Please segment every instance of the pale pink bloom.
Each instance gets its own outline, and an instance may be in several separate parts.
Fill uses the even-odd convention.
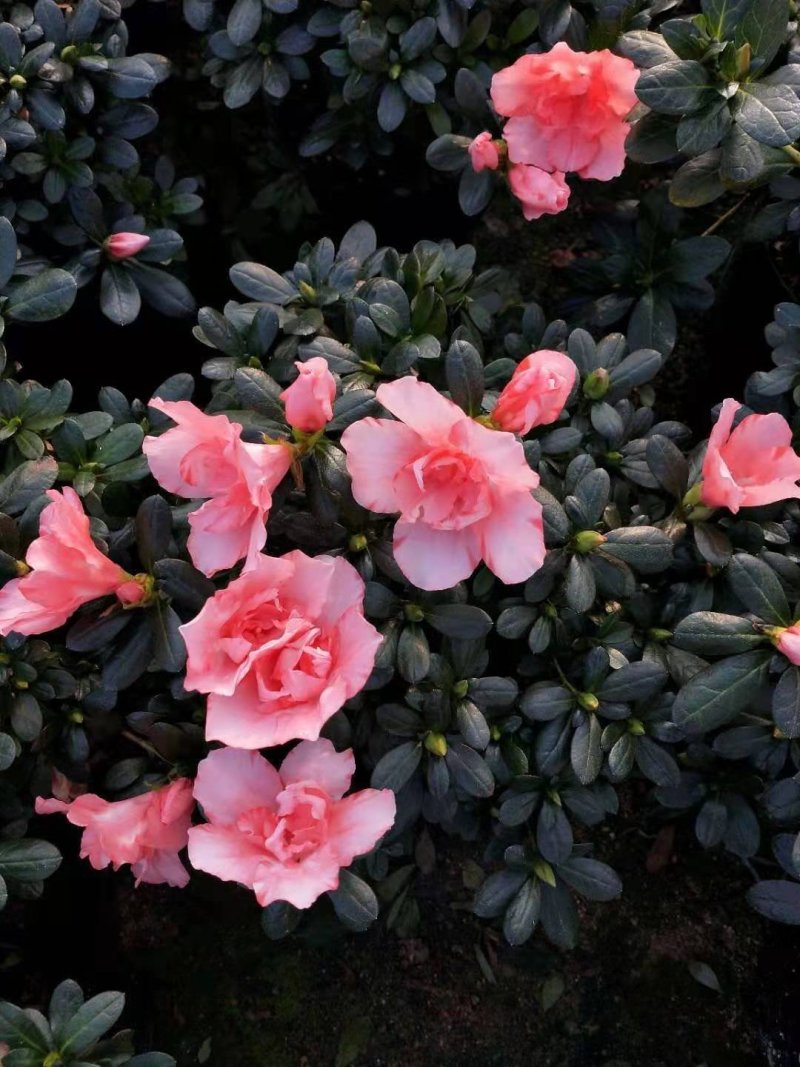
[[[472,167],[475,172],[480,172],[486,169],[495,170],[499,167],[500,157],[497,145],[493,141],[491,133],[484,131],[476,136],[468,146],[468,150]]]
[[[779,637],[777,644],[778,649],[794,664],[800,665],[800,620],[791,626],[783,630]]]
[[[333,415],[333,403],[336,393],[336,382],[328,367],[327,361],[322,357],[314,357],[305,362],[295,362],[299,375],[291,385],[280,394],[280,399],[284,402],[287,421],[293,428],[306,433],[314,433],[324,428]]]
[[[639,74],[633,63],[606,50],[587,53],[573,51],[565,42],[559,42],[546,54],[524,54],[513,64],[492,76],[491,95],[497,113],[510,118],[503,129],[511,162],[529,164],[548,171],[577,172],[581,177],[608,180],[622,173],[625,160],[624,143],[629,129],[625,119],[636,103],[635,87]]]
[[[550,424],[557,420],[563,409],[575,383],[577,368],[569,357],[555,350],[541,350],[527,356],[520,362],[508,383],[501,393],[492,413],[492,422],[501,429],[521,435],[527,434],[532,428]]]
[[[711,507],[724,507],[735,514],[742,507],[755,507],[791,498],[800,498],[800,458],[792,448],[792,429],[784,417],[776,413],[748,415],[732,430],[734,418],[742,405],[730,398],[724,401],[718,420],[711,432],[702,470],[702,503]]]
[[[222,414],[207,415],[189,401],[171,402],[153,398],[149,405],[170,417],[178,425],[157,436],[145,437],[142,448],[154,477],[167,491],[189,499],[211,499],[189,515],[190,533],[187,549],[195,565],[207,576],[231,567],[244,557],[251,563],[266,543],[266,519],[272,503],[272,493],[291,467],[293,453],[289,445],[249,444],[240,439],[242,427]]]
[[[122,864],[130,864],[138,886],[142,882],[156,884],[165,883],[183,888],[190,878],[178,855],[185,846],[193,808],[192,781],[182,777],[162,788],[127,799],[110,802],[94,794],[85,794],[68,803],[55,799],[36,798],[35,809],[38,814],[64,813],[73,825],[84,827],[80,853],[96,869],[102,869],[111,864],[116,871]]]
[[[241,748],[254,749],[282,744],[295,738],[315,740],[326,721],[363,688],[371,672],[382,635],[363,617],[364,583],[353,566],[341,557],[320,556],[312,558],[297,550],[278,558],[259,555],[251,568],[209,599],[197,617],[181,627],[188,654],[185,688],[208,694],[206,738]]]
[[[6,584],[0,591],[0,634],[5,635],[13,631],[25,635],[44,633],[61,627],[77,609],[88,602],[124,589],[131,580],[131,576],[101,552],[92,541],[89,519],[76,492],[69,486],[62,491],[50,490],[45,493],[51,502],[40,512],[39,535],[31,544],[25,557],[31,572]]]
[[[378,387],[377,400],[401,421],[365,418],[347,428],[342,436],[355,499],[364,507],[379,513],[401,513],[394,531],[394,556],[409,581],[425,590],[447,589],[470,576],[481,560],[504,582],[512,584],[524,581],[542,565],[545,554],[541,508],[530,492],[539,484],[539,477],[527,464],[521,444],[510,434],[490,429],[473,420],[432,386],[409,376]]]
[[[557,214],[566,209],[571,191],[563,173],[558,172],[550,173],[538,167],[518,164],[512,164],[508,170],[508,178],[511,191],[521,203],[525,219],[529,221],[540,219],[543,215]]]
[[[194,790],[195,797],[208,822],[189,830],[189,858],[192,866],[224,880],[237,882],[253,890],[261,907],[277,901],[286,901],[298,908],[308,908],[322,893],[338,888],[341,868],[349,867],[355,857],[369,852],[394,823],[396,805],[392,790],[365,789],[344,797],[356,766],[352,750],[337,753],[329,740],[304,741],[287,754],[278,771],[257,752],[228,748],[214,750],[199,764]]]
[[[150,242],[150,237],[142,234],[127,232],[114,233],[106,239],[104,246],[109,258],[118,261],[133,257],[145,248]]]

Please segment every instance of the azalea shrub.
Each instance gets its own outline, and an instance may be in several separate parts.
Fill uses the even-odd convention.
[[[766,875],[748,894],[755,908],[781,921],[800,922],[800,797],[796,740],[800,735],[800,567],[797,560],[800,457],[794,448],[797,307],[781,304],[767,332],[779,365],[754,374],[744,398],[724,398],[706,442],[680,422],[659,420],[655,389],[665,356],[614,333],[598,336],[545,316],[499,267],[476,272],[473,247],[422,241],[405,254],[379,245],[372,226],[358,222],[340,240],[305,245],[291,271],[240,261],[229,272],[237,297],[197,315],[197,374],[180,373],[140,400],[105,387],[94,411],[75,411],[66,382],[49,389],[6,369],[1,391],[8,416],[0,499],[4,796],[0,870],[11,893],[31,894],[61,858],[46,840],[50,816],[80,827],[80,854],[94,867],[130,867],[136,882],[185,887],[200,871],[251,890],[272,938],[291,932],[308,908],[330,906],[351,929],[362,930],[379,915],[376,889],[404,879],[390,921],[413,922],[413,871],[420,841],[454,833],[470,843],[486,874],[473,908],[519,945],[540,925],[552,942],[570,948],[579,937],[575,894],[600,902],[619,896],[623,885],[593,833],[634,792],[650,810],[690,817],[702,847],[723,849]],[[788,877],[772,877],[771,847]]]
[[[35,1008],[22,1009],[9,1001],[0,1001],[0,1057],[8,1064],[23,1064],[32,1067],[66,1067],[73,1064],[77,1067],[108,1067],[112,1064],[122,1067],[175,1067],[176,1062],[173,1057],[161,1052],[135,1053],[132,1030],[121,1030],[108,1037],[108,1032],[116,1023],[125,1009],[125,996],[120,992],[112,991],[100,993],[87,1000],[81,987],[74,980],[66,979],[54,989],[48,1003],[46,1015]]]

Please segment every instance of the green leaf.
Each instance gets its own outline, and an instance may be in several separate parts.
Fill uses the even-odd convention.
[[[4,314],[13,320],[25,322],[40,322],[52,320],[64,314],[72,307],[77,291],[77,285],[74,277],[65,270],[54,268],[45,270],[15,287],[9,294]]]
[[[68,979],[59,984],[52,993],[48,1011],[50,1024],[56,1041],[59,1045],[63,1037],[64,1028],[71,1018],[84,1002],[84,995],[80,986],[74,980]]]
[[[503,934],[510,945],[515,946],[522,944],[529,939],[534,929],[539,917],[541,906],[541,888],[537,879],[527,879],[506,909],[503,925]]]
[[[110,321],[118,325],[127,325],[136,320],[141,308],[141,296],[130,271],[119,264],[112,264],[106,266],[101,275],[100,290],[100,306],[103,313]]]
[[[758,912],[771,920],[791,925],[800,925],[800,884],[786,880],[766,880],[758,883],[750,888],[747,894],[748,903]]]
[[[752,67],[761,71],[765,70],[789,35],[789,0],[750,0],[746,4],[743,0],[739,0],[734,6],[741,10],[741,16],[733,24],[735,45],[740,46],[746,43],[751,46],[753,58]]]
[[[749,8],[752,6],[753,0],[701,0],[701,9],[706,20],[709,33],[722,43],[733,37],[734,32]]]
[[[356,932],[363,932],[377,919],[379,910],[378,900],[373,890],[367,883],[347,869],[343,869],[340,873],[339,887],[328,894],[339,919],[349,929]]]
[[[773,693],[772,708],[772,716],[775,724],[784,736],[792,739],[800,737],[800,668],[790,665],[784,672],[778,682]]]
[[[691,975],[698,983],[715,992],[721,993],[722,991],[719,981],[714,971],[708,964],[698,961],[690,961],[688,964],[688,970]]]
[[[371,781],[372,787],[377,789],[386,788],[398,793],[414,773],[419,765],[422,754],[422,748],[420,743],[416,741],[408,741],[390,750],[379,760],[372,772]]]
[[[23,1010],[7,1001],[0,1001],[0,1040],[17,1046],[22,1045],[28,1049],[44,1057],[50,1050],[41,1033],[35,1023]]]
[[[610,901],[622,893],[622,884],[616,872],[608,865],[599,861],[583,857],[575,857],[557,867],[557,874],[582,896],[594,901]]]
[[[140,426],[134,423],[127,423],[113,429],[99,441],[92,459],[104,467],[109,467],[129,458],[140,449],[144,436],[144,432]]]
[[[701,63],[694,61],[673,61],[647,69],[640,74],[636,87],[636,94],[642,102],[655,111],[663,114],[681,116],[697,111],[713,99],[714,85],[710,73]]]
[[[800,136],[800,99],[790,85],[777,85],[755,82],[742,84],[734,100],[734,118],[737,124],[751,137],[760,143],[779,148],[790,144]]]
[[[677,327],[675,315],[671,302],[659,289],[648,289],[638,301],[631,315],[628,328],[628,341],[635,349],[655,349],[663,355],[668,356],[674,348],[677,336]]]
[[[609,532],[602,547],[602,552],[624,561],[642,574],[657,573],[667,568],[672,562],[672,542],[660,529],[648,526],[633,526],[620,528]]]
[[[680,648],[702,655],[729,655],[750,650],[763,643],[765,639],[763,635],[756,632],[750,620],[742,617],[707,611],[692,613],[678,622],[673,635],[673,641]]]
[[[764,651],[753,651],[725,659],[697,673],[679,692],[673,706],[673,721],[690,736],[706,733],[731,721],[753,701],[767,680],[771,653]]]
[[[19,840],[0,841],[0,872],[4,877],[19,882],[33,882],[40,881],[50,876],[60,866],[62,858],[57,848],[48,842],[30,838]]]
[[[663,162],[671,159],[678,154],[676,139],[676,123],[674,118],[661,115],[656,112],[648,112],[632,126],[625,143],[626,154],[636,162],[648,164]]]
[[[675,174],[669,188],[670,201],[677,206],[686,207],[697,207],[713,202],[725,193],[725,187],[720,178],[720,169],[721,155],[720,150],[714,149],[686,162]]]
[[[445,636],[458,639],[471,640],[482,638],[490,632],[493,624],[490,616],[484,611],[476,606],[465,604],[441,604],[435,606],[426,612],[426,620],[432,627]]]
[[[261,924],[265,934],[271,940],[276,941],[285,937],[293,931],[299,923],[302,915],[301,911],[286,901],[275,901],[262,910]]]
[[[485,798],[493,795],[495,787],[494,777],[489,766],[481,756],[467,745],[459,742],[449,744],[444,760],[456,786],[470,796]]]
[[[484,391],[484,372],[483,363],[477,349],[467,340],[455,340],[448,349],[445,359],[445,368],[447,387],[453,401],[468,414],[473,416],[479,414]]]
[[[489,876],[478,888],[473,904],[473,913],[482,918],[493,918],[502,914],[508,904],[527,880],[527,873],[523,871],[503,870]]]
[[[58,473],[58,465],[54,459],[47,457],[39,460],[27,461],[21,464],[0,482],[0,506],[4,513],[14,516],[23,511],[36,499],[55,484]]]
[[[110,991],[99,994],[83,1004],[65,1025],[62,1035],[61,1052],[79,1055],[87,1051],[117,1022],[125,1006],[125,996],[120,992]]]
[[[728,582],[734,594],[749,612],[767,622],[786,626],[791,622],[789,607],[783,588],[778,577],[769,565],[757,557],[744,553],[740,553],[732,558],[726,570]]]
[[[591,713],[585,713],[584,717],[573,734],[571,744],[570,759],[572,768],[581,785],[587,785],[594,781],[598,776],[602,767],[603,759],[601,744],[602,728],[598,717]]]

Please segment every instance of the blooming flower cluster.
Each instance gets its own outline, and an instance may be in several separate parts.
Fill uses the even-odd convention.
[[[194,784],[183,777],[151,792],[110,803],[91,793],[70,801],[37,799],[39,814],[61,812],[84,829],[81,853],[96,868],[130,864],[138,881],[184,886],[189,877],[177,854],[188,845],[192,866],[251,888],[262,906],[281,899],[302,908],[339,884],[339,870],[373,847],[394,823],[395,799],[391,790],[364,789],[345,798],[356,765],[351,751],[339,753],[319,734],[326,721],[366,684],[381,637],[363,615],[364,582],[346,560],[295,551],[276,559],[262,554],[272,493],[291,465],[295,453],[289,444],[243,444],[240,427],[223,415],[208,416],[189,402],[151,401],[151,407],[171,417],[177,425],[142,445],[154,476],[169,493],[208,501],[190,515],[189,551],[197,566],[211,575],[246,558],[242,574],[212,596],[196,618],[181,628],[188,653],[186,687],[208,694],[206,737],[237,747],[213,750],[200,764]],[[28,552],[35,571],[0,591],[0,611],[6,630],[38,632],[60,626],[82,602],[137,584],[92,544],[87,519],[76,495],[69,489],[43,512],[41,535]],[[321,430],[330,418],[337,384],[323,360],[314,360],[282,395],[289,424],[303,433]],[[254,750],[300,739],[306,739],[286,756],[279,772]],[[207,824],[190,829],[194,801],[200,803]]]
[[[626,119],[636,103],[635,87],[639,74],[633,63],[606,50],[587,53],[575,51],[564,42],[559,42],[545,54],[525,54],[512,65],[497,72],[492,78],[491,97],[497,114],[506,118],[502,142],[495,142],[487,131],[480,133],[468,147],[473,170],[499,169],[502,159],[508,159],[508,180],[512,193],[520,202],[526,219],[533,220],[565,210],[571,193],[565,175],[572,171],[582,178],[607,181],[621,174],[625,164],[625,140],[630,129]]]

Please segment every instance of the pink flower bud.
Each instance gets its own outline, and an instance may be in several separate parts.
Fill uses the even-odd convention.
[[[150,236],[129,232],[121,232],[110,235],[105,242],[104,247],[109,257],[116,261],[123,260],[135,256],[150,243]]]
[[[492,413],[492,422],[501,429],[522,435],[528,433],[532,428],[553,423],[560,415],[573,388],[576,377],[576,366],[568,356],[553,350],[541,350],[526,357],[517,367],[510,381],[503,390]]]
[[[791,626],[783,630],[777,642],[777,647],[793,664],[800,665],[800,620]]]
[[[287,421],[294,429],[307,433],[315,433],[323,428],[332,417],[332,405],[336,392],[336,383],[324,357],[315,357],[305,362],[295,362],[299,375],[291,385],[280,394],[285,407]]]
[[[499,167],[500,157],[498,149],[489,132],[485,131],[475,137],[468,147],[469,154],[472,167],[475,172],[480,172],[486,169],[495,170]]]
[[[558,214],[567,207],[570,191],[563,172],[549,173],[537,167],[519,164],[514,164],[509,169],[508,176],[511,192],[521,201],[524,217],[528,220],[535,220],[546,214]]]

